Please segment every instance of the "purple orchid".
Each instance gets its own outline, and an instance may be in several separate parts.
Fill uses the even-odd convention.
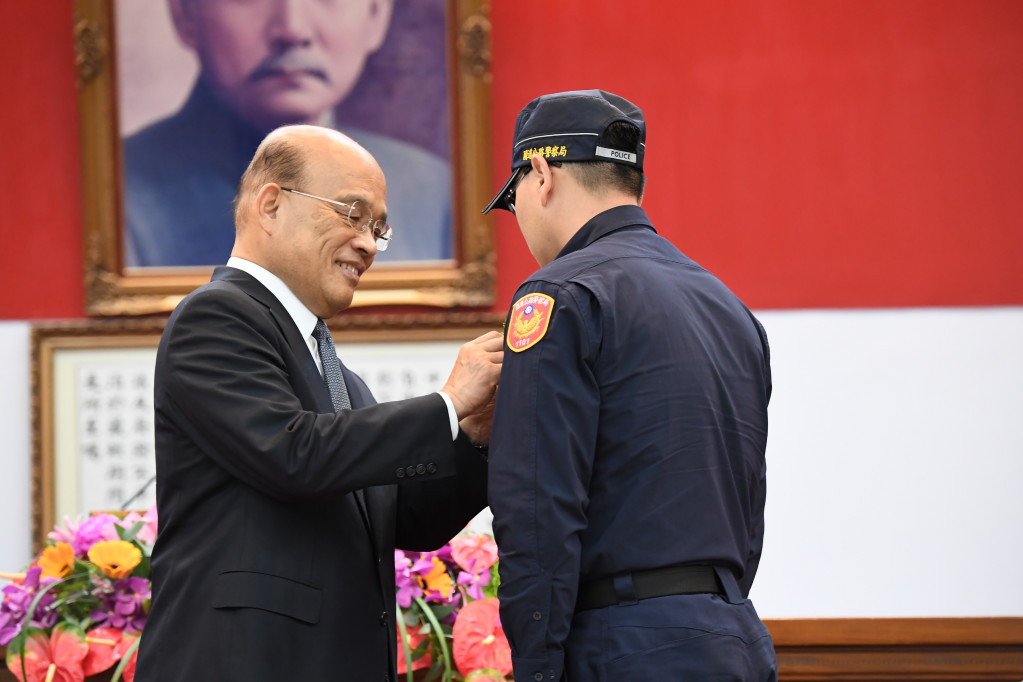
[[[17,621],[13,612],[6,609],[7,603],[5,600],[0,606],[0,647],[5,646],[19,634],[22,625]]]
[[[394,554],[394,560],[397,592],[396,594],[397,602],[401,608],[409,608],[415,598],[423,596],[423,590],[411,571],[413,563],[411,559],[407,557],[403,551],[395,549]]]
[[[109,627],[130,632],[141,632],[147,619],[148,601],[151,597],[151,588],[148,579],[137,577],[131,577],[114,581],[108,590],[99,585],[94,593],[100,600],[100,607],[89,615],[97,625]]]
[[[482,588],[490,583],[491,578],[491,574],[489,570],[484,570],[478,573],[474,571],[474,567],[478,563],[476,558],[470,558],[467,562],[468,571],[460,571],[457,578],[457,583],[463,586],[467,586],[466,592],[473,600],[483,599],[485,595]]]
[[[0,603],[0,646],[6,646],[22,629],[27,611],[40,589],[53,583],[55,579],[40,579],[42,568],[35,566],[28,570],[22,585],[10,584],[3,588],[3,599]],[[55,624],[58,616],[57,610],[52,606],[56,598],[52,592],[48,592],[39,600],[31,620],[30,627],[49,628]]]

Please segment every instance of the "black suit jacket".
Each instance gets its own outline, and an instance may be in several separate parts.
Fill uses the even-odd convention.
[[[394,680],[396,647],[393,548],[426,550],[440,547],[486,504],[486,466],[463,434],[452,443],[447,407],[438,394],[378,405],[360,378],[343,368],[354,410],[334,414],[328,392],[305,342],[284,307],[254,277],[233,268],[217,268],[211,282],[188,296],[172,314],[159,345],[155,378],[157,489],[160,533],[153,553],[153,605],[142,639],[138,668],[140,681],[173,680]]]

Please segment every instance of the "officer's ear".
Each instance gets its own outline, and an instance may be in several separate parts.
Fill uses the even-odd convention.
[[[531,158],[531,165],[534,172],[533,181],[539,183],[538,195],[542,206],[546,207],[549,201],[554,188],[554,180],[552,170],[545,157],[541,155],[533,155]],[[527,175],[525,180],[529,180],[531,176]]]

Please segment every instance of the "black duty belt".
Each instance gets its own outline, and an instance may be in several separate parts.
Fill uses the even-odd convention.
[[[705,593],[725,594],[726,592],[718,578],[717,572],[713,566],[697,565],[682,565],[637,571],[617,577],[608,577],[582,583],[579,588],[575,612],[627,603],[650,598],[673,595]]]

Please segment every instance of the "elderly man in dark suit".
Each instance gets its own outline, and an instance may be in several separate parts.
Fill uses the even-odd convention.
[[[441,546],[485,506],[487,466],[480,449],[489,439],[489,412],[502,359],[500,334],[492,332],[464,345],[440,393],[378,405],[361,379],[340,365],[323,321],[348,307],[359,280],[388,239],[385,177],[371,155],[349,138],[328,128],[297,126],[277,129],[264,140],[241,181],[235,204],[237,236],[231,260],[174,310],[161,340],[155,372],[157,491],[161,528],[153,556],[154,598],[139,657],[139,680],[394,680],[396,650],[393,560],[394,547],[425,550]]]

